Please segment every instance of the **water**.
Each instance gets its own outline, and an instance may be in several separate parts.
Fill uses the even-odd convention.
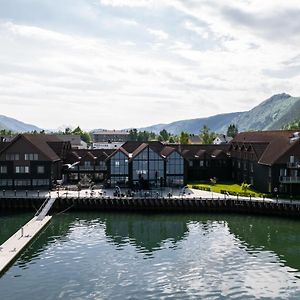
[[[300,222],[286,219],[231,215],[203,215],[199,214],[185,215],[163,214],[159,215],[145,214],[83,213],[71,213],[55,216],[49,226],[0,279],[0,299],[124,299],[300,299]],[[30,214],[0,215],[0,243],[30,218]]]

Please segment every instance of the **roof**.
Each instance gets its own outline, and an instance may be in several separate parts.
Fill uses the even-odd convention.
[[[227,136],[223,134],[218,134],[214,141],[214,144],[218,138],[219,139],[221,143],[230,143],[228,142],[232,141],[232,137]]]
[[[55,135],[35,134],[20,134],[17,136],[1,150],[0,154],[5,151],[11,146],[19,140],[19,139],[24,138],[43,154],[50,160],[53,161],[57,161],[61,160],[61,157],[59,156],[59,152],[62,152],[62,148],[64,144],[65,143],[58,139]]]
[[[189,143],[192,144],[201,144],[202,142],[201,138],[199,136],[195,135],[190,135],[189,138]]]
[[[174,145],[173,147],[178,150],[182,154],[185,159],[203,159],[206,157],[219,158],[221,154],[225,157],[226,157],[230,147],[228,144],[214,145],[206,145],[202,144],[194,145],[189,144],[187,145]]]
[[[299,146],[300,140],[298,139],[293,139],[295,131],[289,130],[284,130],[282,131],[270,131],[248,132],[240,133],[233,139],[232,144],[237,144],[241,145],[250,144],[257,155],[258,163],[266,165],[272,165],[278,163],[286,163],[284,156],[294,147]]]
[[[84,143],[87,144],[81,139],[80,135],[72,135],[60,134],[62,135],[57,135],[57,136],[60,140],[70,142],[72,146],[81,146],[83,142]]]
[[[67,163],[72,163],[78,161],[90,160],[103,161],[107,159],[115,150],[113,149],[78,149],[74,150],[74,149],[68,153],[66,160]]]
[[[98,131],[94,131],[93,134],[102,135],[129,135],[129,132],[128,131],[118,130],[96,130]]]

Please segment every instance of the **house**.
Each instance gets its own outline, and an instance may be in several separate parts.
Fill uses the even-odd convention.
[[[40,134],[36,135],[28,134],[20,134],[14,138],[11,142],[3,144],[0,148],[0,188],[7,189],[14,189],[47,188],[51,188],[54,183],[62,178],[62,165],[63,161],[71,147],[70,143],[62,141],[53,135],[44,135]]]
[[[182,186],[185,184],[184,169],[184,158],[178,150],[172,147],[165,145],[160,142],[152,141],[154,142],[127,142],[121,147],[112,153],[107,159],[109,170],[109,186],[126,186],[139,189],[152,188],[157,188],[165,186]]]
[[[186,160],[185,175],[187,182],[198,181],[208,181],[212,178],[216,178],[220,181],[230,181],[231,175],[231,161],[229,152],[229,145],[176,145],[178,150]]]
[[[95,183],[105,183],[108,177],[108,171],[106,163],[106,160],[109,156],[115,150],[91,149],[73,149],[69,151],[64,162],[63,171],[64,183],[78,183],[85,178],[87,178]]]
[[[218,134],[216,138],[214,139],[213,144],[216,145],[223,144],[227,144],[231,142],[232,141],[232,137],[229,137],[223,134]]]
[[[230,150],[232,163],[232,177],[235,182],[245,182],[249,183],[255,188],[260,191],[268,193],[284,193],[292,195],[296,194],[300,195],[300,138],[298,132],[290,131],[272,131],[250,132],[239,133],[231,142]]]
[[[92,133],[93,143],[93,149],[117,149],[121,147],[125,142],[129,141],[129,132],[124,130],[99,130]]]
[[[202,144],[202,140],[201,139],[198,135],[190,134],[188,140],[188,144]]]
[[[87,143],[82,140],[80,136],[81,135],[73,135],[61,134],[56,136],[61,140],[65,142],[70,142],[71,144],[72,149],[87,149],[88,147]]]

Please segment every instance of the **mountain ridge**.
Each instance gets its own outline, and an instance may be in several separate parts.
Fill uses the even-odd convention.
[[[141,130],[152,131],[156,133],[164,129],[173,134],[178,134],[182,131],[186,131],[192,134],[199,134],[201,128],[206,125],[214,132],[226,134],[228,126],[231,124],[237,125],[239,131],[260,130],[270,130],[281,129],[283,126],[296,119],[300,119],[300,97],[292,97],[291,95],[284,93],[276,94],[265,100],[250,110],[249,111],[232,113],[220,114],[206,118],[188,119],[174,122],[167,124],[160,124],[139,128]]]
[[[28,132],[36,130],[36,131],[40,131],[43,130],[36,126],[31,124],[25,123],[16,119],[2,115],[0,115],[0,130],[10,130],[14,132]]]

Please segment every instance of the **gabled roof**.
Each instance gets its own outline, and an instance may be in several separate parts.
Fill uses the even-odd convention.
[[[295,144],[299,145],[299,140],[293,139],[293,135],[296,131],[286,130],[281,131],[266,131],[250,132],[246,132],[238,134],[232,142],[234,144],[251,144],[253,149],[256,154],[258,161],[258,163],[271,166],[276,163],[281,163],[280,159],[292,148],[296,145]]]
[[[64,142],[61,141],[56,137],[52,135],[36,134],[38,135],[30,134],[20,134],[14,138],[8,145],[1,150],[0,154],[1,154],[6,151],[13,145],[22,138],[23,138],[29,142],[34,147],[40,151],[46,158],[52,161],[58,161],[62,159],[58,156],[58,155],[53,149],[50,145],[50,143],[55,142],[59,142],[63,144]]]

